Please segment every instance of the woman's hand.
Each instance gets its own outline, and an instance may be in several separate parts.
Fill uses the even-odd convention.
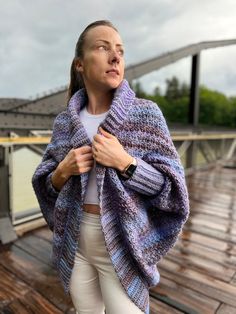
[[[92,148],[89,146],[82,146],[82,147],[75,149],[71,149],[64,159],[61,163],[60,167],[65,176],[78,175],[82,173],[90,171],[92,169],[94,162],[92,152]]]
[[[58,190],[60,190],[65,183],[69,178],[70,176],[75,175],[79,175],[85,172],[87,172],[91,170],[94,164],[94,161],[92,152],[92,148],[89,146],[85,146],[75,149],[71,149],[66,156],[59,164],[55,171],[53,172],[52,179],[52,183],[54,187]]]
[[[133,160],[133,157],[128,154],[120,143],[116,137],[102,129],[103,128],[99,127],[99,131],[103,134],[96,134],[92,143],[92,150],[94,159],[101,164],[105,166],[112,167],[118,169],[119,171],[123,171],[126,166]]]

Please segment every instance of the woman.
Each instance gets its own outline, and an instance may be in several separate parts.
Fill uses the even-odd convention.
[[[32,181],[42,212],[53,234],[53,248],[52,259],[57,269],[66,293],[70,293],[73,303],[78,313],[101,314],[105,308],[107,314],[130,313],[149,313],[149,288],[159,283],[159,275],[156,264],[174,244],[188,216],[189,210],[188,194],[186,187],[183,168],[170,136],[164,117],[156,104],[150,101],[137,98],[124,77],[124,51],[121,38],[116,28],[108,21],[98,21],[89,25],[83,32],[78,40],[71,68],[71,80],[69,88],[67,109],[57,116],[54,123],[52,138],[44,154],[42,161],[35,171]]]

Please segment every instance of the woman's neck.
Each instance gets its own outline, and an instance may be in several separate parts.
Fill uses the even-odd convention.
[[[96,92],[96,93],[89,91],[87,91],[88,99],[87,109],[89,113],[94,114],[99,114],[108,111],[110,107],[113,98],[114,92],[115,91],[110,91],[106,93],[102,92]]]

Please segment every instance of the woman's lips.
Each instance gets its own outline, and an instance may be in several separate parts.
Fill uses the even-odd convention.
[[[119,75],[119,71],[116,69],[111,69],[105,72],[108,73],[113,73],[117,75]]]

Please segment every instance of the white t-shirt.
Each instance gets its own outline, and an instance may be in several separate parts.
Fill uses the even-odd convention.
[[[108,113],[108,111],[105,112],[100,114],[92,114],[88,112],[86,106],[80,111],[80,118],[82,123],[86,130],[87,134],[91,141],[93,141],[93,137],[96,133],[97,135],[98,128],[100,124],[105,118]],[[94,166],[89,173],[89,179],[88,183],[85,197],[84,202],[84,204],[99,204],[96,176],[96,162],[94,162]]]

